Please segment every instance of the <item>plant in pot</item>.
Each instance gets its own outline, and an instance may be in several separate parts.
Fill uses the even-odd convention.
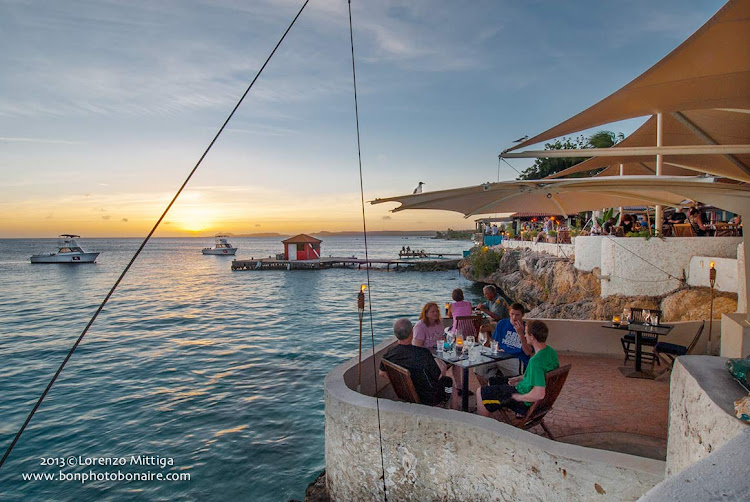
[[[550,243],[556,243],[557,241],[557,231],[555,230],[549,230],[547,234],[547,242]]]

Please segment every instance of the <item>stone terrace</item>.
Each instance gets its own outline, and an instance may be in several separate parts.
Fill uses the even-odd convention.
[[[589,447],[621,452],[661,460],[666,458],[669,400],[669,373],[654,380],[625,378],[617,368],[623,363],[621,358],[564,353],[560,353],[561,365],[570,363],[572,367],[569,376],[553,409],[547,416],[545,423],[558,441]],[[540,426],[531,430],[539,435],[543,433]],[[663,367],[657,367],[657,371],[663,371]]]

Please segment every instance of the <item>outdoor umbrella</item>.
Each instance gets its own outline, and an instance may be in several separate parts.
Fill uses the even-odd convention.
[[[397,202],[401,204],[393,212],[409,209],[434,209],[460,212],[467,217],[478,214],[523,212],[534,211],[543,213],[568,215],[583,211],[622,206],[652,205],[657,204],[678,207],[687,199],[704,202],[744,216],[750,208],[750,185],[717,182],[712,178],[676,176],[620,176],[608,177],[533,180],[490,183],[469,187],[376,199],[371,203]]]

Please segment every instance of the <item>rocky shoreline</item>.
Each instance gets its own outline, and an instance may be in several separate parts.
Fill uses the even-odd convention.
[[[504,249],[498,269],[488,275],[479,275],[474,272],[470,258],[461,261],[459,265],[462,275],[471,281],[495,285],[506,300],[523,304],[529,311],[529,317],[567,319],[609,320],[613,314],[622,312],[623,308],[635,306],[662,310],[662,320],[669,322],[708,319],[710,306],[710,289],[705,287],[690,287],[686,285],[666,295],[660,296],[626,296],[616,295],[602,298],[598,268],[589,273],[575,269],[571,259],[560,258],[527,249]],[[722,313],[736,312],[737,306],[737,293],[714,291],[714,319],[720,318]]]

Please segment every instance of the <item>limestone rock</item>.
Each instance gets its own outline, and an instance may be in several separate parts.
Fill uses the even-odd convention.
[[[710,314],[711,293],[709,288],[701,287],[680,290],[665,297],[661,303],[664,320],[670,322],[688,320],[695,320],[708,319]],[[713,315],[714,319],[720,319],[722,313],[731,313],[737,311],[737,294],[714,291],[714,298]]]
[[[471,267],[471,261],[467,259],[460,262],[461,273],[469,280],[496,285],[503,296],[512,302],[521,302],[529,311],[529,317],[568,319],[592,319],[607,320],[627,307],[634,307],[663,310],[662,320],[666,322],[688,320],[709,319],[710,293],[709,288],[688,288],[679,290],[662,297],[638,297],[610,296],[602,299],[598,268],[588,273],[574,268],[573,261],[521,248],[505,249],[497,270],[487,277],[476,277]],[[714,318],[720,318],[722,313],[735,312],[737,307],[737,294],[714,292]]]

